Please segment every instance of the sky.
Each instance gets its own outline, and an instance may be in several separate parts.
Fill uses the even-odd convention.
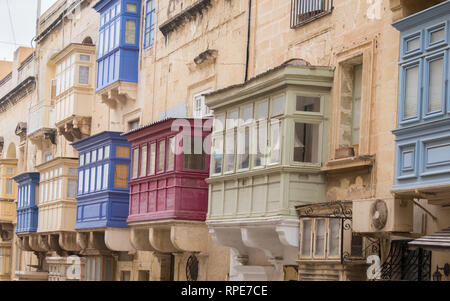
[[[35,35],[37,7],[38,0],[0,0],[0,60],[7,60],[12,61],[14,50],[21,46],[31,47],[31,41]],[[41,14],[47,10],[51,6],[58,0],[41,0]]]

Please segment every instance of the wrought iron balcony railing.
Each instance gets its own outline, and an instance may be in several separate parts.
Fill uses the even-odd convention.
[[[291,28],[295,28],[303,25],[319,18],[326,15],[331,13],[333,9],[333,0],[291,0]]]

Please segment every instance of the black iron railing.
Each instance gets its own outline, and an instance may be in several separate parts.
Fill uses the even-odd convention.
[[[331,13],[333,9],[333,0],[291,0],[291,28],[295,28],[310,22],[321,17]]]

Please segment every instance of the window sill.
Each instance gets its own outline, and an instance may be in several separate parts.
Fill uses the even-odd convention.
[[[369,155],[367,156],[361,156],[351,157],[333,160],[328,161],[324,166],[322,170],[328,173],[339,172],[348,172],[372,167],[375,161],[375,155]]]

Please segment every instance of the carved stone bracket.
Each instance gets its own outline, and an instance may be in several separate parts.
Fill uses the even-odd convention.
[[[92,118],[90,117],[75,116],[71,119],[63,122],[63,124],[58,126],[58,131],[59,135],[63,135],[68,141],[72,142],[77,141],[90,136],[91,128],[91,122]]]
[[[165,37],[171,32],[175,30],[179,27],[183,25],[186,20],[190,20],[196,18],[197,14],[202,14],[203,10],[206,10],[211,4],[211,0],[197,0],[193,4],[174,16],[170,18],[162,24],[159,28]]]

